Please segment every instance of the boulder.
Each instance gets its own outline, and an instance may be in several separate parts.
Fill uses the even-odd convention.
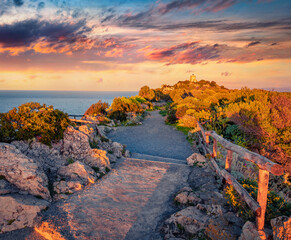
[[[77,161],[69,165],[61,167],[58,171],[58,179],[59,180],[54,183],[54,189],[56,193],[61,194],[71,194],[82,189],[83,187],[84,186],[90,183],[94,183],[97,178],[97,176],[94,170],[88,166],[81,162]]]
[[[33,159],[35,163],[37,163],[39,167],[41,167],[47,174],[50,173],[55,173],[59,167],[65,165],[66,161],[66,160],[61,154],[59,147],[60,144],[55,144],[51,147],[48,146],[39,142],[33,142],[29,144],[27,143],[29,142],[19,141],[15,141],[11,143],[13,145],[29,158]]]
[[[82,190],[82,186],[83,187],[78,181],[66,181],[62,180],[58,182],[56,182],[53,184],[54,188],[54,191],[58,194],[73,194],[75,192]],[[58,197],[56,197],[55,200],[58,200]]]
[[[259,240],[264,239],[266,238],[261,238],[261,236],[257,229],[256,228],[255,224],[249,221],[247,221],[244,225],[242,229],[242,233],[240,237],[239,236],[239,240]]]
[[[206,212],[208,216],[209,215],[222,215],[224,211],[224,210],[221,205],[217,205],[213,204],[212,205],[198,204],[196,207],[201,210]]]
[[[10,194],[12,195],[8,195],[0,196],[0,204],[1,208],[0,215],[0,232],[6,232],[19,229],[26,227],[33,227],[34,221],[38,213],[42,210],[46,209],[50,203],[42,199],[38,199],[30,195]]]
[[[42,169],[31,159],[27,157],[18,150],[15,146],[8,144],[4,143],[0,143],[0,176],[2,176],[9,182],[14,185],[25,193],[25,192],[29,193],[33,195],[42,197],[43,199],[50,200],[50,194],[48,188],[48,179],[46,175]]]
[[[71,126],[69,126],[64,133],[63,145],[62,150],[63,155],[72,158],[76,160],[83,160],[88,156],[91,149],[90,145],[89,144],[89,139],[87,135],[80,131],[76,130]]]
[[[174,214],[168,219],[165,222],[166,227],[164,231],[169,234],[170,233],[175,234],[173,235],[178,235],[184,232],[188,235],[192,236],[196,234],[201,230],[205,229],[206,226],[209,219],[210,218],[206,215],[200,210],[195,207],[191,206],[188,207]]]
[[[84,161],[85,161],[85,163],[92,167],[97,167],[101,169],[110,168],[110,162],[106,154],[107,154],[107,152],[103,150],[97,149],[91,149],[90,154]]]
[[[229,212],[225,214],[225,215],[216,217],[211,219],[210,220],[206,228],[205,232],[208,238],[215,240],[218,239],[222,239],[235,240],[240,236],[242,231],[241,229],[243,225],[243,221],[239,218],[233,213]]]
[[[202,200],[198,197],[197,196],[190,187],[185,187],[180,190],[175,198],[175,201],[183,205],[189,204],[194,205],[201,202]]]
[[[271,224],[273,232],[273,239],[276,240],[290,240],[291,238],[291,217],[284,216],[280,216],[271,220]]]
[[[66,166],[61,167],[58,171],[58,178],[68,180],[81,182],[79,184],[86,185],[90,183],[94,183],[96,179],[96,174],[94,170],[80,161],[77,161],[73,163]]]
[[[78,130],[88,136],[89,140],[92,141],[93,141],[96,135],[94,129],[91,127],[86,126],[88,125],[81,125],[83,126],[79,126]]]
[[[187,164],[191,166],[194,166],[195,165],[203,167],[207,162],[206,158],[202,155],[198,153],[195,153],[193,154],[189,157],[185,160],[187,160]]]
[[[175,201],[179,203],[179,204],[183,204],[184,205],[188,203],[188,197],[189,193],[187,192],[183,192],[179,193],[175,198]]]
[[[124,146],[121,144],[117,142],[113,142],[111,146],[111,150],[113,153],[117,158],[121,158],[123,153]]]

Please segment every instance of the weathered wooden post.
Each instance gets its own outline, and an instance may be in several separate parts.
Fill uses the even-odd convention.
[[[264,230],[265,215],[267,202],[268,187],[269,177],[269,171],[261,169],[259,169],[258,189],[257,201],[259,204],[261,208],[261,213],[259,217],[258,215],[256,219],[257,227],[257,228],[259,231]]]
[[[233,152],[231,150],[227,150],[227,153],[225,165],[225,169],[229,172],[231,172],[231,167],[233,156]]]
[[[217,141],[214,137],[213,140],[213,154],[212,155],[214,158],[217,157]]]
[[[208,148],[209,142],[209,135],[206,135],[206,144]]]

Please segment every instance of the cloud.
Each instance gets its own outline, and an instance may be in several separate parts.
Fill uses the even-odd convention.
[[[262,42],[258,41],[253,41],[251,42],[246,46],[249,47],[260,44]]]
[[[36,41],[42,38],[49,42],[53,42],[62,41],[70,43],[76,41],[77,38],[90,31],[91,29],[86,26],[86,21],[82,20],[75,23],[70,23],[62,22],[64,23],[57,22],[53,22],[41,20],[33,19],[17,22],[10,24],[4,24],[0,25],[0,44],[4,47],[27,46]]]
[[[240,47],[232,46],[225,44],[215,44],[211,45],[209,44],[203,45],[199,42],[191,42],[172,46],[171,47],[158,49],[159,48],[144,48],[142,51],[146,59],[157,61],[164,62],[168,65],[175,64],[206,64],[213,61],[219,63],[231,62],[244,63],[263,60],[268,59],[287,59],[291,57],[287,53],[291,51],[290,43],[285,46],[276,48],[272,47],[268,48],[270,45],[264,45],[264,48],[257,48],[255,43],[252,48],[246,47]]]
[[[24,3],[23,0],[13,0],[14,4],[19,7],[20,5],[21,7]]]
[[[238,1],[236,0],[207,0],[209,1],[201,0],[175,0],[165,5],[161,5],[159,9],[158,9],[161,14],[165,14],[172,11],[177,10],[199,8],[198,12],[216,12],[221,11],[232,6],[233,5]]]
[[[229,72],[223,72],[222,71],[221,76],[227,77],[231,75],[231,73]]]

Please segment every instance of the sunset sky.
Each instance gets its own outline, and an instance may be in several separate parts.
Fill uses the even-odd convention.
[[[163,84],[173,84],[178,81],[189,79],[190,74],[195,74],[197,78],[213,81],[230,88],[239,88],[246,86],[253,88],[286,88],[291,86],[291,0],[159,0],[155,1],[139,0],[0,0],[0,90],[63,90],[106,91],[137,90],[142,86],[159,87]]]

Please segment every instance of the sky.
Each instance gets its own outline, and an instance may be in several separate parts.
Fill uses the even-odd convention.
[[[90,91],[136,91],[145,85],[156,88],[164,84],[170,84],[189,79],[191,74],[195,74],[198,80],[203,79],[216,82],[229,88],[240,88],[245,86],[252,88],[291,89],[291,0],[159,0],[155,1],[141,0],[0,0],[0,90],[57,90]]]

